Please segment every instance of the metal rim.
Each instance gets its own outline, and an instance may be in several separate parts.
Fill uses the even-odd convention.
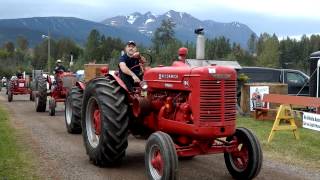
[[[164,167],[164,163],[159,146],[156,144],[155,144],[151,146],[148,156],[148,164],[150,173],[154,180],[159,180],[162,178]]]
[[[85,120],[86,126],[87,138],[90,144],[93,148],[95,148],[99,145],[100,135],[101,131],[99,133],[99,126],[101,130],[100,110],[96,99],[97,98],[91,97],[88,102],[86,109],[86,115]],[[99,122],[100,120],[100,124]]]
[[[232,167],[239,172],[240,172],[244,171],[247,167],[249,162],[249,153],[247,145],[243,142],[240,142],[239,139],[240,141],[239,137],[238,139],[239,145],[238,143],[237,151],[232,152],[228,155],[230,155],[230,159]]]
[[[65,114],[66,112],[66,118],[65,116],[67,124],[69,125],[71,124],[72,112],[72,104],[70,98],[71,100],[70,96],[69,99],[68,97],[65,105],[66,107]]]

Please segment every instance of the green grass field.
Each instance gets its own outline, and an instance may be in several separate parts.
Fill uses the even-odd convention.
[[[245,127],[253,130],[259,139],[262,146],[265,159],[273,159],[282,162],[300,167],[319,169],[320,167],[320,132],[308,129],[302,128],[298,128],[298,132],[300,136],[300,140],[295,140],[292,131],[277,131],[274,136],[273,140],[269,143],[267,143],[268,138],[274,121],[257,121],[252,118],[237,117],[237,127]]]
[[[23,134],[21,134],[20,130],[14,130],[11,126],[8,118],[8,114],[0,104],[0,180],[4,180],[6,179],[10,180],[15,179],[39,179],[39,176],[37,174],[38,168],[35,156],[32,151],[30,146],[23,140]]]

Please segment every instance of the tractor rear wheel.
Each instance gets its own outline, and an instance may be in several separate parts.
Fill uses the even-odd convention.
[[[83,90],[76,86],[72,88],[68,96],[67,97],[65,105],[65,120],[67,131],[72,134],[80,134],[82,130],[81,127],[81,113],[83,94]]]
[[[145,154],[145,165],[147,169],[147,173],[148,179],[163,180],[170,180],[179,179],[178,176],[178,159],[175,147],[175,145],[172,140],[170,136],[163,132],[159,131],[154,133],[148,138],[146,145]]]
[[[54,98],[49,98],[49,115],[51,116],[55,116],[55,114],[56,102]]]
[[[41,76],[39,77],[38,78],[38,92],[35,98],[35,102],[36,112],[44,112],[46,111],[47,95],[47,82],[45,77]]]
[[[129,124],[128,108],[126,96],[126,92],[118,85],[116,81],[103,78],[97,78],[90,81],[86,87],[84,94],[83,105],[82,109],[81,120],[83,135],[86,151],[91,161],[98,166],[111,166],[119,163],[125,155],[125,152],[128,145],[128,122]]]
[[[236,140],[238,141],[238,146],[237,151],[228,153],[224,153],[224,157],[226,166],[231,175],[236,179],[252,179],[258,175],[261,169],[263,158],[261,147],[257,137],[248,129],[244,128],[237,128],[235,134],[232,136],[227,138],[227,141]]]

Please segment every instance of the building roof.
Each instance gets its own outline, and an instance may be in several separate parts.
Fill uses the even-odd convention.
[[[188,64],[192,67],[196,67],[209,66],[215,64],[213,65],[221,66],[225,66],[230,67],[236,69],[243,69],[237,61],[233,61],[217,60],[206,60],[190,59],[186,59],[186,63]]]
[[[310,58],[320,58],[320,51],[315,51],[317,52],[313,52],[310,56]]]

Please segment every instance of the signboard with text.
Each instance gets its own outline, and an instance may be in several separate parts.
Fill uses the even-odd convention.
[[[306,128],[318,131],[320,131],[320,114],[317,114],[304,112],[303,115],[303,127]]]

